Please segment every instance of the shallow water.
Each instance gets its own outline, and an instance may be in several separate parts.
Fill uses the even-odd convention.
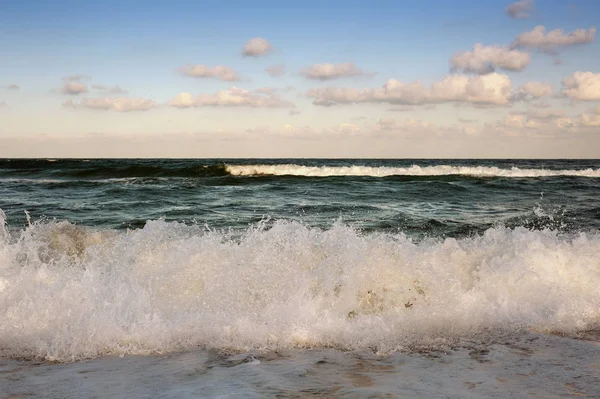
[[[445,351],[413,353],[398,353],[382,356],[366,351],[346,352],[326,349],[270,351],[233,354],[199,350],[156,356],[136,356],[104,358],[70,364],[53,364],[6,360],[0,361],[0,383],[6,398],[38,397],[53,398],[105,397],[110,398],[258,398],[271,397],[294,398],[395,398],[416,397],[439,398],[516,398],[533,397],[554,398],[577,397],[600,397],[600,343],[547,335],[525,334],[486,344],[475,343]]]

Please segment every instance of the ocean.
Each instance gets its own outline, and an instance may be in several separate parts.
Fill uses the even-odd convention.
[[[187,398],[340,397],[357,398],[600,397],[600,160],[561,160],[165,159],[1,159],[0,164],[0,398],[34,397]]]

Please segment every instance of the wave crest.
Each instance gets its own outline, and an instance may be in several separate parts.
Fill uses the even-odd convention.
[[[476,177],[495,177],[518,178],[567,176],[588,177],[600,177],[600,169],[571,170],[567,169],[558,170],[546,169],[522,169],[515,167],[508,169],[504,169],[496,167],[472,166],[461,166],[439,165],[433,166],[389,167],[349,166],[334,167],[330,166],[308,166],[293,164],[273,165],[257,164],[255,165],[227,165],[226,169],[232,176],[255,176],[264,175],[283,176],[287,175],[292,176],[322,177],[335,176],[367,176],[376,177],[399,176],[439,176],[458,175]]]
[[[387,352],[418,344],[445,344],[461,337],[493,330],[535,329],[571,332],[600,324],[600,237],[594,233],[582,234],[569,238],[550,230],[530,231],[523,228],[492,228],[481,235],[464,239],[428,240],[416,243],[403,235],[378,234],[364,235],[339,223],[324,231],[292,222],[280,221],[268,228],[263,223],[248,229],[241,237],[196,226],[150,220],[143,229],[125,232],[97,231],[60,222],[36,223],[12,237],[0,234],[0,352],[5,356],[42,358],[67,361],[109,354],[142,354],[167,352],[195,347],[240,349],[303,347],[369,348]]]

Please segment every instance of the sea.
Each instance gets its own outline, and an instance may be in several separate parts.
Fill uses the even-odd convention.
[[[264,159],[0,159],[0,398],[530,398],[600,397],[600,160]]]

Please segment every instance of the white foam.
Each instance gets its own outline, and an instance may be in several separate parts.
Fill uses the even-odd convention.
[[[289,222],[277,222],[272,228],[252,227],[240,238],[194,226],[152,220],[143,229],[121,233],[110,231],[100,232],[62,222],[35,223],[22,232],[19,240],[0,233],[0,355],[68,361],[108,354],[142,354],[167,352],[194,347],[246,349],[303,347],[376,348],[383,351],[401,349],[409,345],[446,343],[463,336],[491,330],[522,329],[572,331],[600,323],[600,236],[590,233],[567,239],[552,231],[494,228],[479,237],[414,242],[402,235],[362,235],[339,223],[324,231]]]
[[[259,164],[255,165],[227,165],[226,169],[231,175],[238,176],[272,175],[276,176],[287,175],[316,177],[339,176],[370,176],[374,177],[399,176],[434,176],[457,175],[480,177],[506,177],[519,178],[565,176],[592,177],[600,177],[600,169],[570,170],[530,169],[522,169],[514,167],[509,169],[504,169],[496,167],[472,166],[460,166],[440,165],[423,167],[416,165],[409,167],[379,167],[357,166],[329,167],[321,166],[315,167],[291,164],[272,165]]]

